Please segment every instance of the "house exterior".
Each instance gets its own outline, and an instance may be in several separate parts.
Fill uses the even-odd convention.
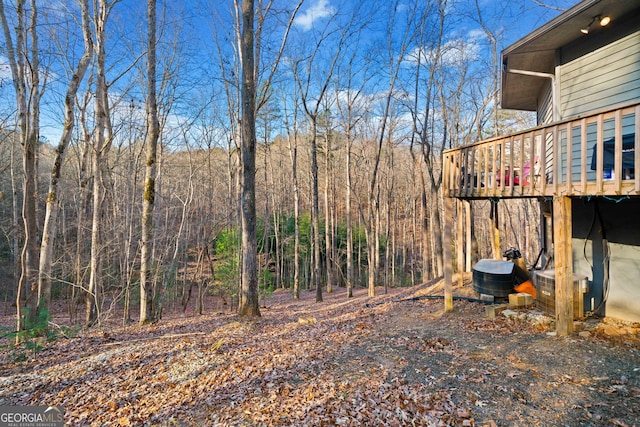
[[[499,199],[519,197],[539,198],[542,218],[541,242],[549,264],[554,268],[556,329],[560,335],[573,331],[574,303],[584,304],[585,311],[629,321],[640,321],[640,175],[634,171],[640,160],[640,0],[584,0],[504,50],[501,95],[501,108],[536,112],[538,127],[514,134],[506,135],[445,151],[443,155],[443,181],[447,227],[445,236],[452,236],[455,200]],[[445,273],[445,295],[450,297],[451,263],[449,258]],[[586,277],[589,287],[576,294],[575,276]],[[453,305],[445,297],[445,304],[448,309]]]

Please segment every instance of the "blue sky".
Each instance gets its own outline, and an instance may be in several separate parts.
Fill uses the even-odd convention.
[[[219,65],[226,62],[229,72],[234,68],[233,1],[186,0],[181,2],[159,0],[159,13],[166,24],[163,28],[163,40],[159,54],[166,66],[176,45],[180,58],[171,63],[171,71],[181,75],[175,93],[183,98],[175,104],[169,121],[176,125],[189,120],[190,110],[206,108],[195,104],[209,102],[222,96],[222,76]],[[449,55],[459,55],[462,51],[471,60],[480,60],[489,53],[486,36],[479,25],[476,4],[480,7],[483,21],[499,36],[499,49],[504,48],[554,17],[576,2],[565,0],[521,0],[505,1],[477,0],[448,0],[446,13],[450,16],[445,29],[445,41],[450,48]],[[306,0],[296,18],[290,38],[291,49],[286,53],[291,57],[297,55],[302,59],[328,29],[340,30],[356,8],[359,14],[375,12],[372,20],[358,39],[358,49],[368,49],[372,52],[385,41],[389,31],[388,14],[383,9],[393,2],[386,0]],[[123,69],[129,67],[142,49],[146,2],[141,0],[123,0],[115,5],[109,26],[110,78],[115,79]],[[67,54],[75,50],[53,42],[54,37],[44,40],[43,45],[52,53],[45,62],[51,65],[47,93],[43,101],[42,136],[52,143],[57,143],[62,115],[61,100],[66,82],[64,63],[56,52],[63,51]],[[48,29],[53,35],[56,27],[64,30],[70,46],[82,47],[74,36],[74,12],[78,9],[72,0],[42,0],[41,5],[47,16]],[[279,45],[289,12],[297,2],[293,0],[277,0],[265,26],[265,52],[263,57],[266,63]],[[113,101],[129,105],[132,100],[141,106],[143,98],[142,90],[138,87],[140,75],[134,66],[129,73],[113,83],[112,91]],[[13,102],[6,59],[0,51],[0,95],[2,99],[0,114],[6,114]],[[323,68],[322,57],[329,59],[337,37],[334,33],[324,41],[322,56],[316,66],[319,72]],[[410,10],[409,1],[397,1],[397,10],[401,13]],[[216,39],[225,57],[220,60],[216,46]],[[415,55],[420,46],[415,46],[411,52]],[[285,75],[287,66],[283,63],[281,70]],[[393,34],[401,34],[400,28],[396,27]],[[382,89],[372,85],[371,92]],[[383,56],[383,47],[377,56]],[[143,58],[138,65],[144,66]]]

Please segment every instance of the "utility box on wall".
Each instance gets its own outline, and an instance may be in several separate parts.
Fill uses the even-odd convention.
[[[551,269],[547,270],[539,270],[535,271],[533,277],[536,288],[537,296],[537,305],[539,309],[548,313],[555,315],[556,311],[555,270]],[[577,274],[573,274],[573,306],[574,319],[578,319],[583,318],[585,313],[584,306],[584,296],[588,291],[588,281],[586,276]]]

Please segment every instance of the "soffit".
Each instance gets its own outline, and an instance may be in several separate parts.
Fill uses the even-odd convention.
[[[558,49],[584,37],[597,37],[599,32],[604,31],[595,22],[588,35],[581,33],[580,29],[586,27],[595,16],[611,16],[611,22],[608,27],[616,24],[616,20],[621,20],[628,14],[640,9],[640,0],[586,0],[576,5],[508,47],[502,53],[503,64],[501,102],[502,108],[535,111],[538,104],[538,98],[544,86],[550,82],[547,78],[508,73],[507,70],[523,70],[553,74],[556,66],[556,56]]]

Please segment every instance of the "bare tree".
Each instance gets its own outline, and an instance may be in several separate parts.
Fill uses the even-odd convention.
[[[335,15],[328,21],[308,57],[294,61],[294,78],[299,91],[301,104],[310,124],[309,139],[310,137],[312,198],[311,211],[313,268],[312,269],[312,278],[316,291],[316,302],[322,301],[322,290],[320,278],[320,242],[319,225],[318,152],[318,122],[320,115],[328,111],[325,98],[344,48],[350,38],[356,31],[355,12],[351,19],[344,25],[337,28],[333,27]],[[321,71],[322,54],[325,50],[327,43],[332,42],[332,35],[337,35],[331,56],[326,58],[328,65]],[[313,79],[323,72],[316,84]],[[325,111],[321,110],[324,105]]]
[[[96,324],[99,320],[98,314],[102,290],[103,274],[102,263],[104,258],[102,219],[104,212],[103,203],[106,195],[105,182],[105,165],[104,159],[111,147],[113,140],[108,93],[109,87],[106,80],[106,25],[113,7],[118,1],[99,0],[98,7],[95,11],[96,35],[96,76],[95,99],[95,128],[91,155],[92,159],[93,181],[92,206],[91,245],[90,274],[85,303],[85,323],[89,326]]]
[[[242,143],[241,147],[242,171],[242,190],[241,203],[242,225],[242,285],[239,304],[239,315],[244,316],[260,316],[258,293],[256,228],[255,185],[255,161],[256,139],[255,119],[256,107],[256,78],[254,62],[254,30],[255,12],[253,0],[242,0],[242,22],[240,46],[242,71],[241,97],[242,101]]]
[[[300,193],[298,178],[298,111],[299,109],[297,103],[298,97],[295,92],[292,99],[294,104],[289,114],[287,100],[283,99],[284,118],[287,135],[287,143],[291,165],[291,183],[293,192],[294,230],[294,252],[293,299],[299,299],[300,295]]]
[[[160,132],[156,94],[156,0],[147,0],[148,31],[147,50],[147,88],[146,115],[147,131],[145,140],[146,150],[146,163],[143,201],[142,224],[141,260],[140,275],[140,324],[155,321],[157,315],[153,301],[154,294],[151,281],[151,246],[153,238],[153,218],[155,202],[155,190],[157,146]]]
[[[329,107],[327,105],[326,111],[322,118],[322,125],[324,132],[325,176],[324,188],[325,226],[325,260],[326,288],[328,293],[333,293],[334,275],[333,269],[334,267],[334,235],[332,222],[333,214],[335,210],[335,197],[330,198],[330,195],[334,195],[332,191],[334,174],[333,169],[332,152],[333,134],[332,130],[333,124],[331,119]]]
[[[257,259],[255,187],[256,115],[258,110],[267,102],[270,91],[271,81],[276,71],[282,55],[289,31],[296,14],[303,2],[298,3],[291,13],[279,50],[270,70],[262,85],[266,90],[262,92],[261,96],[257,98],[258,59],[261,52],[260,48],[262,40],[260,36],[262,31],[264,19],[273,2],[269,2],[263,9],[261,0],[258,1],[259,16],[257,28],[257,35],[254,31],[255,19],[255,5],[253,0],[242,0],[242,18],[241,33],[239,38],[242,82],[241,81],[242,139],[241,149],[242,171],[241,207],[242,215],[242,282],[239,305],[239,314],[243,316],[260,316],[258,292]]]
[[[87,89],[78,106],[79,114],[79,122],[81,133],[77,147],[75,163],[77,168],[77,191],[75,196],[76,204],[76,242],[74,268],[74,284],[71,290],[71,302],[69,306],[70,321],[75,321],[77,316],[76,307],[76,301],[77,295],[84,295],[88,289],[85,274],[85,266],[87,235],[87,221],[90,202],[91,174],[91,145],[92,135],[88,125],[87,112],[92,99],[91,91]],[[89,81],[94,78],[91,74]]]
[[[67,150],[74,131],[75,121],[75,103],[78,90],[93,57],[93,38],[90,25],[91,20],[90,16],[88,0],[80,0],[82,29],[84,44],[84,51],[73,72],[66,91],[65,100],[65,119],[63,131],[58,145],[55,151],[56,155],[50,175],[49,188],[46,204],[40,252],[39,273],[39,291],[42,304],[47,307],[51,299],[51,274],[53,262],[53,251],[56,232],[58,214],[60,209],[58,191],[63,165],[67,154]]]
[[[21,259],[22,270],[18,286],[16,305],[17,309],[17,330],[23,329],[24,323],[22,311],[23,291],[27,292],[26,303],[28,320],[34,320],[38,307],[38,276],[39,262],[36,195],[37,155],[40,127],[40,103],[43,87],[40,80],[41,75],[38,31],[38,1],[30,0],[30,7],[26,9],[26,0],[18,0],[15,4],[15,14],[17,21],[14,34],[12,34],[4,5],[4,0],[0,0],[0,17],[5,43],[5,52],[9,62],[16,99],[19,135],[22,148],[23,172],[23,196],[22,215],[25,236]]]
[[[438,86],[442,87],[443,82],[439,82],[441,64],[446,5],[446,1],[439,0],[430,6],[435,8],[437,19],[437,25],[432,24],[431,8],[421,15],[418,42],[419,48],[414,56],[415,64],[415,78],[412,96],[413,102],[410,108],[412,116],[412,132],[410,140],[410,150],[414,164],[415,175],[420,187],[421,225],[422,271],[422,282],[429,280],[432,272],[439,277],[443,271],[442,238],[438,193],[439,179],[437,160],[440,152],[434,140],[435,133],[434,122]]]
[[[348,299],[353,297],[354,272],[353,259],[353,241],[352,206],[353,192],[352,183],[353,179],[352,172],[352,152],[356,127],[363,117],[362,111],[358,111],[365,86],[371,77],[363,72],[368,64],[364,60],[359,67],[357,63],[363,59],[358,55],[360,51],[359,43],[354,43],[352,52],[344,67],[344,73],[342,66],[338,71],[338,77],[344,78],[336,87],[336,104],[340,118],[340,124],[345,140],[345,211],[346,233],[346,286]],[[360,76],[359,84],[355,85],[356,75]]]
[[[383,145],[387,135],[392,106],[397,87],[399,73],[406,54],[413,41],[416,30],[414,21],[419,15],[418,11],[421,6],[416,0],[405,13],[406,19],[402,26],[397,26],[401,29],[401,33],[397,39],[393,31],[400,16],[398,16],[398,1],[389,6],[389,30],[387,34],[387,52],[386,65],[388,69],[388,87],[383,99],[383,110],[381,114],[379,128],[377,132],[376,150],[373,161],[374,164],[369,183],[368,196],[367,221],[365,223],[367,230],[367,249],[369,277],[368,282],[368,296],[375,296],[375,284],[379,266],[379,237],[377,225],[380,206],[378,176]],[[400,42],[396,46],[396,41]]]

